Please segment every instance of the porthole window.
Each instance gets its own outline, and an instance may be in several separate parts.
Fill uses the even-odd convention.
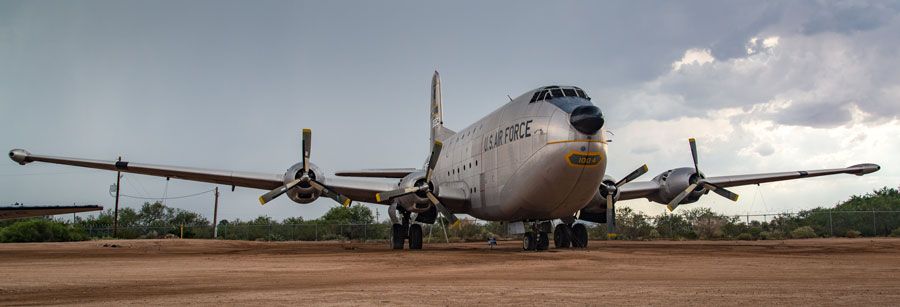
[[[476,160],[475,163],[476,166],[478,166],[478,160]]]

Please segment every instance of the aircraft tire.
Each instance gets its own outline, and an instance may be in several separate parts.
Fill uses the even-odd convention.
[[[572,246],[578,248],[586,248],[588,243],[588,236],[586,228],[583,224],[576,224],[572,226],[572,234],[573,232],[572,241]]]
[[[556,248],[569,248],[571,245],[572,229],[567,225],[563,223],[559,224],[555,227],[554,234],[554,244]]]
[[[523,237],[523,250],[529,251],[533,250],[536,250],[537,244],[535,236],[533,232],[526,232]]]
[[[391,245],[392,249],[403,249],[404,242],[403,229],[402,224],[392,224],[391,241]]]
[[[414,250],[421,250],[423,246],[423,232],[420,224],[412,224],[409,228],[409,249]]]
[[[537,239],[537,247],[536,245],[537,250],[548,250],[549,248],[549,236],[547,232],[539,232]]]

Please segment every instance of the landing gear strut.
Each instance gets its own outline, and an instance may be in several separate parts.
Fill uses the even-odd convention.
[[[409,249],[414,250],[420,250],[423,246],[423,232],[420,224],[410,224],[410,212],[403,210],[397,210],[402,214],[401,223],[396,223],[392,224],[391,235],[391,245],[392,249],[403,249],[404,242],[407,238],[409,242]]]
[[[533,222],[532,225],[532,231],[526,232],[523,237],[523,250],[547,250],[549,247],[549,239],[548,234],[550,227],[550,222]]]

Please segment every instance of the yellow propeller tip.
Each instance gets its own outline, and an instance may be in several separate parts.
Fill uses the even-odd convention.
[[[381,198],[380,193],[376,193],[375,198],[376,198],[376,202],[381,202]]]
[[[444,146],[443,145],[441,141],[435,141],[435,144],[440,146]]]
[[[452,225],[451,223],[451,228],[455,228],[459,227],[460,223],[461,225],[461,220],[456,220]]]
[[[350,206],[351,202],[351,200],[350,199],[346,199],[343,203],[343,205],[345,208]]]
[[[736,201],[734,202],[738,201],[739,197],[739,195],[735,195],[733,199],[733,201]]]
[[[645,163],[645,165],[643,165],[642,169],[644,170],[642,171],[646,171],[644,172],[648,171],[648,167]]]
[[[667,210],[668,208],[669,212],[672,212],[674,210],[671,205],[667,205]]]
[[[265,205],[266,201],[265,200],[261,195],[259,198],[260,199],[258,199],[261,205]]]
[[[689,138],[688,141],[689,142],[695,142],[698,141],[693,138]]]
[[[303,132],[310,133],[311,133],[311,129],[307,128],[305,128],[304,127]]]

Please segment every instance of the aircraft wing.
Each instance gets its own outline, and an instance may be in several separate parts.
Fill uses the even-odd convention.
[[[860,164],[844,168],[813,170],[755,174],[707,177],[707,181],[721,187],[730,187],[796,179],[822,176],[838,174],[851,174],[860,176],[880,170],[880,166],[873,164]],[[659,184],[654,181],[642,181],[638,182],[631,182],[624,185],[619,189],[620,195],[619,200],[633,199],[646,197],[657,192],[659,188]]]
[[[70,213],[96,211],[103,210],[103,207],[98,205],[84,205],[80,206],[10,206],[0,207],[0,220],[23,218],[29,217],[53,215]]]
[[[22,165],[33,162],[41,162],[115,171],[138,174],[171,178],[268,190],[276,189],[284,185],[283,174],[273,174],[219,170],[172,166],[136,163],[123,161],[96,160],[51,156],[35,155],[19,148],[10,152],[10,158]],[[377,203],[374,194],[396,189],[396,183],[365,181],[331,177],[326,179],[325,186],[355,201]]]
[[[353,177],[360,177],[383,178],[402,178],[406,176],[411,173],[418,171],[418,169],[414,168],[392,168],[390,169],[372,169],[354,170],[340,171],[335,173],[336,176]]]

